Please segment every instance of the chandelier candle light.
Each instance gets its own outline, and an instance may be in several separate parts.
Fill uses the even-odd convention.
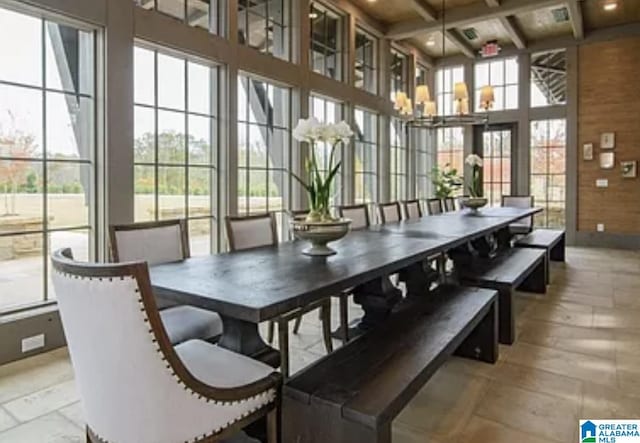
[[[468,188],[470,196],[468,197],[464,197],[461,201],[462,205],[470,209],[472,214],[477,215],[478,213],[478,209],[487,205],[488,201],[483,195],[482,176],[481,171],[483,167],[483,159],[475,154],[470,154],[464,162],[472,168],[472,177],[470,186]]]
[[[334,124],[327,124],[319,122],[316,118],[301,119],[293,132],[293,136],[298,142],[309,144],[310,154],[306,163],[307,181],[295,174],[291,174],[304,188],[308,195],[310,212],[305,219],[294,219],[292,222],[294,234],[299,239],[306,240],[311,243],[311,247],[302,252],[311,256],[329,256],[337,253],[326,245],[330,242],[338,240],[348,233],[351,220],[332,218],[330,208],[332,185],[341,167],[340,160],[334,166],[336,149],[340,145],[348,145],[354,134],[350,126],[344,121]],[[326,173],[319,168],[315,150],[316,143],[325,143],[331,146],[329,160]]]

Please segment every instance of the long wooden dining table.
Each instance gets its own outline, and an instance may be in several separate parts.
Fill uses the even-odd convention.
[[[385,297],[385,283],[390,275],[404,270],[434,256],[491,234],[505,232],[510,224],[540,212],[541,208],[487,208],[475,214],[461,211],[384,225],[351,232],[344,238],[331,245],[339,254],[325,258],[314,258],[303,255],[304,242],[290,241],[271,246],[236,252],[191,258],[178,262],[156,265],[150,268],[151,283],[156,294],[182,304],[188,304],[218,312],[222,319],[224,331],[218,345],[263,361],[275,366],[279,366],[279,353],[264,342],[258,331],[258,324],[359,285],[370,285],[371,297]],[[377,289],[371,282],[380,282]]]

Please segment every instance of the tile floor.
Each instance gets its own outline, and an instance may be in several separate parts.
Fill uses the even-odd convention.
[[[570,248],[566,265],[554,264],[552,284],[547,295],[518,294],[518,341],[511,347],[502,346],[500,361],[494,366],[453,357],[432,379],[399,416],[394,425],[394,443],[536,443],[551,442],[568,443],[577,441],[578,418],[640,418],[640,252]],[[0,367],[0,443],[51,443],[83,441],[83,418],[66,349],[61,349],[50,353]],[[317,317],[312,314],[306,316],[300,335],[291,337],[292,367],[296,370],[312,362],[324,353]]]

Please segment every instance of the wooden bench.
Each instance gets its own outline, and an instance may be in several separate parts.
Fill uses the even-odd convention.
[[[289,380],[283,388],[283,443],[391,443],[391,425],[393,420],[451,354],[495,363],[498,357],[497,326],[497,291],[444,285],[428,296],[416,298],[409,305],[405,305],[380,327],[357,338],[334,353],[327,356]]]
[[[538,293],[546,293],[546,266],[545,251],[538,249],[515,248],[509,249],[492,259],[476,258],[470,263],[456,267],[456,274],[461,284],[493,289],[497,290],[499,295],[499,338],[501,344],[512,344],[515,340],[516,331],[515,326],[515,313],[513,307],[514,290]]]
[[[525,237],[518,240],[515,244],[516,247],[544,249],[546,251],[547,271],[546,282],[550,283],[550,261],[565,262],[565,230],[537,229]]]

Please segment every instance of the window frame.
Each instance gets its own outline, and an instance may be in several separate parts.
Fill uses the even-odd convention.
[[[380,126],[380,117],[378,113],[361,107],[355,107],[354,111],[355,131],[355,143],[353,172],[354,182],[354,202],[357,204],[370,204],[378,201],[380,192],[379,174]],[[362,113],[362,119],[364,124],[369,117],[371,119],[369,123],[373,122],[375,126],[371,134],[371,139],[367,139],[366,128],[359,128],[363,130],[363,136],[360,140],[358,137],[358,113]],[[375,185],[373,191],[374,195],[369,199],[366,198],[366,190],[367,176]],[[361,164],[361,169],[358,168],[358,151],[362,149]],[[361,179],[361,185],[362,195],[359,199],[358,190],[359,176]],[[367,157],[365,154],[365,148],[373,149],[373,153]],[[376,164],[370,165],[365,161],[370,158]]]
[[[376,36],[369,32],[361,26],[356,26],[356,42],[354,58],[355,65],[354,68],[354,86],[357,88],[375,95],[379,94],[379,77],[378,73],[379,55],[379,40]],[[373,59],[368,63],[366,52],[363,48],[363,54],[362,59],[358,60],[358,48],[357,44],[358,34],[364,37],[367,41],[372,43],[373,49]],[[362,73],[363,77],[361,86],[358,86],[357,74],[358,70],[358,64],[361,60],[362,63]],[[367,69],[370,70],[370,76],[373,84],[368,86],[367,83]]]
[[[310,3],[311,10],[309,16],[310,32],[309,63],[309,69],[313,72],[320,74],[337,81],[344,81],[345,75],[344,63],[346,53],[345,40],[345,15],[321,2],[315,1]],[[318,41],[314,39],[314,28],[313,21],[322,18],[324,24],[325,38],[330,37],[329,20],[335,20],[337,29],[336,48],[331,48],[327,41]],[[324,61],[322,70],[316,70],[314,67],[315,60],[313,47],[314,43],[320,46],[324,49],[323,55]],[[336,75],[330,75],[327,59],[330,55],[328,51],[334,50]],[[317,11],[322,15],[315,18],[311,15]]]
[[[220,210],[220,170],[219,166],[221,145],[220,122],[220,103],[216,98],[220,98],[221,67],[216,63],[182,53],[143,41],[136,40],[134,48],[152,52],[154,76],[153,104],[136,102],[134,92],[134,117],[138,110],[152,111],[153,115],[154,161],[141,161],[135,158],[134,149],[134,187],[133,191],[134,201],[134,209],[139,194],[138,191],[137,170],[153,168],[153,213],[151,218],[138,218],[135,210],[134,215],[135,221],[155,221],[176,218],[172,213],[170,217],[161,217],[160,172],[164,170],[184,170],[183,193],[174,195],[184,197],[184,212],[177,216],[186,219],[189,232],[196,223],[209,221],[209,254],[220,251],[220,231],[221,227]],[[159,65],[158,61],[160,56],[173,58],[183,64],[184,98],[184,109],[159,105]],[[160,161],[160,113],[171,114],[180,114],[183,119],[184,162]],[[190,110],[189,93],[189,70],[192,64],[209,70],[209,113]],[[209,163],[192,163],[191,158],[190,131],[192,119],[208,119],[209,151]],[[209,186],[209,212],[205,215],[191,215],[192,199],[198,195],[191,193],[191,173],[207,171]],[[134,148],[136,139],[135,118],[134,119]],[[196,237],[190,234],[191,241]],[[192,246],[192,251],[197,250]]]
[[[409,155],[409,150],[406,124],[402,119],[395,117],[391,117],[390,122],[390,200],[395,201],[408,200],[408,195],[409,167],[408,169]],[[396,137],[392,136],[395,129]]]
[[[159,2],[168,0],[151,0],[148,4],[143,6],[141,0],[132,0],[136,6],[146,10],[150,10],[178,20],[188,26],[203,29],[212,34],[224,37],[226,36],[226,0],[209,0],[209,5],[207,14],[208,18],[208,25],[206,28],[192,23],[189,17],[189,8],[191,3],[195,3],[201,0],[178,0],[183,3],[182,8],[182,16],[178,16],[166,11],[159,7]],[[212,14],[212,10],[211,3],[215,3],[215,14]]]
[[[464,81],[465,73],[464,65],[453,65],[440,68],[436,72],[436,94],[437,112],[439,116],[447,116],[454,115],[455,111],[454,102],[454,91],[455,83]],[[447,83],[449,83],[451,87],[446,87]]]
[[[101,28],[82,21],[39,9],[35,10],[27,6],[1,3],[0,8],[15,14],[23,15],[39,21],[40,57],[41,61],[40,84],[35,84],[10,80],[0,80],[0,87],[6,87],[39,93],[41,97],[39,103],[41,127],[41,149],[38,155],[28,157],[24,156],[0,155],[0,162],[18,162],[41,168],[39,190],[38,194],[41,199],[41,213],[36,216],[42,223],[40,229],[28,229],[0,232],[0,240],[29,236],[41,236],[40,252],[37,257],[42,260],[42,265],[38,267],[38,272],[42,274],[40,286],[41,293],[35,302],[29,293],[27,301],[9,305],[0,304],[0,316],[24,312],[37,308],[55,305],[57,301],[50,280],[52,268],[50,264],[50,255],[53,251],[51,235],[58,233],[81,232],[86,234],[88,261],[96,261],[104,258],[105,252],[104,244],[105,222],[103,215],[106,207],[104,183],[104,140],[102,136],[104,112],[100,105],[103,101],[104,87],[104,63],[100,56],[103,52],[103,34]],[[77,90],[73,91],[49,86],[47,54],[47,23],[67,27],[91,35],[91,73],[90,92]],[[48,129],[48,99],[50,95],[90,100],[90,149],[86,158],[81,157],[70,159],[50,157]],[[60,195],[49,190],[49,165],[88,167],[89,176],[86,181],[90,189],[85,193],[87,197],[87,223],[61,226],[51,226],[50,215],[50,195]]]
[[[262,21],[264,21],[264,28],[265,41],[263,42],[264,48],[259,48],[251,45],[247,36],[245,41],[239,43],[263,53],[285,61],[292,61],[292,55],[293,51],[292,44],[292,30],[293,26],[292,19],[292,9],[291,0],[276,0],[281,2],[283,11],[281,24],[270,16],[268,6],[265,7],[265,14],[260,14],[249,11],[244,12],[244,22],[242,27],[240,22],[243,18],[241,8],[245,5],[241,5],[242,1],[251,1],[249,0],[240,0],[238,3],[237,17],[238,21],[238,31],[243,29],[248,30],[247,35],[251,34],[251,28],[249,20],[250,15],[256,16]],[[282,29],[282,35],[285,41],[282,49],[283,53],[279,54],[274,49],[275,45],[269,46],[268,44],[270,32],[270,28],[277,28]],[[263,3],[268,5],[268,0]]]

